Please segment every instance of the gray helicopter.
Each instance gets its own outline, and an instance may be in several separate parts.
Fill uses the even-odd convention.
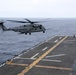
[[[10,28],[6,28],[4,24],[4,22],[0,22],[0,27],[1,27],[3,31],[12,31],[19,32],[21,34],[26,34],[26,36],[28,32],[30,36],[32,34],[30,33],[37,32],[41,32],[45,33],[45,29],[46,30],[44,26],[40,24],[37,24],[41,22],[42,21],[31,21],[28,19],[24,19],[27,21],[23,21],[11,20],[7,20],[7,21],[19,23],[30,23],[28,25],[24,25],[16,27]]]

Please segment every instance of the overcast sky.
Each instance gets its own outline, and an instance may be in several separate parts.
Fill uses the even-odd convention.
[[[0,0],[0,17],[22,17],[37,18],[76,18],[76,0]]]

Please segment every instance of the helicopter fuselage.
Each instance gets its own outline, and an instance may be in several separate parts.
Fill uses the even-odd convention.
[[[41,32],[45,33],[45,31],[46,29],[41,25],[36,24],[38,25],[33,24],[35,25],[25,25],[17,27],[7,29],[7,30],[11,30],[16,32],[20,32],[21,34],[25,33],[25,34],[29,33],[30,34],[34,32]]]

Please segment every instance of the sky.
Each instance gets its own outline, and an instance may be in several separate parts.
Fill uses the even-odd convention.
[[[76,0],[0,0],[0,17],[19,17],[34,18],[76,18]]]

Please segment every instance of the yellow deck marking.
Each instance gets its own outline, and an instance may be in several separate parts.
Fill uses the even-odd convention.
[[[35,67],[43,68],[47,68],[56,69],[63,70],[67,70],[71,71],[73,69],[71,68],[65,68],[61,67],[49,66],[45,66],[39,65],[35,65]]]
[[[12,63],[7,63],[7,65],[18,66],[28,66],[30,64],[24,64]]]
[[[55,69],[64,70],[71,71],[73,69],[71,68],[67,68],[61,67],[49,66],[37,65],[35,65],[35,67],[42,68],[46,68]],[[8,63],[7,65],[17,66],[21,66],[25,67],[29,65],[30,64],[24,64],[12,63]]]
[[[12,58],[11,60],[6,62],[6,64],[10,63],[14,60]]]
[[[60,41],[56,44],[50,49],[47,51],[36,60],[27,67],[25,67],[25,69],[20,73],[17,75],[23,75],[29,71],[31,69],[43,58],[53,50],[61,43],[67,38],[67,36],[65,37]]]

